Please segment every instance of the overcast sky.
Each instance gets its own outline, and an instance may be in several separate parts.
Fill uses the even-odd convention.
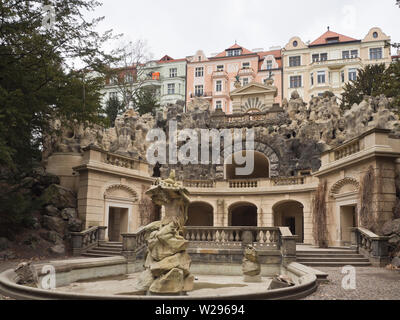
[[[268,49],[272,46],[284,46],[292,36],[299,36],[303,41],[314,40],[327,30],[327,25],[333,31],[359,39],[363,38],[371,27],[379,26],[395,42],[400,42],[400,8],[395,4],[396,0],[337,0],[333,1],[321,0],[273,0],[205,0],[199,1],[187,0],[102,0],[103,6],[96,10],[95,16],[105,16],[105,20],[100,24],[99,31],[113,29],[115,33],[123,33],[125,40],[143,39],[147,41],[150,50],[157,59],[167,54],[176,59],[194,54],[200,48],[208,55],[220,52],[232,45],[236,41],[246,49],[261,48]]]

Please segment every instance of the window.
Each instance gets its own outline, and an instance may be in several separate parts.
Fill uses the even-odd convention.
[[[118,84],[118,77],[115,75],[113,75],[110,79],[110,84]]]
[[[311,81],[311,86],[315,85],[314,84],[314,75],[312,72],[310,75],[310,81],[311,79],[310,83]]]
[[[317,82],[320,84],[325,83],[325,71],[318,71],[317,76]]]
[[[326,38],[326,43],[335,43],[339,42],[339,37],[329,37],[331,38]]]
[[[249,79],[247,78],[243,78],[243,86],[247,85],[249,83]]]
[[[249,69],[250,67],[250,63],[249,62],[245,62],[242,64],[242,68],[245,69]]]
[[[344,71],[341,71],[341,82],[345,82],[345,75]]]
[[[168,94],[175,94],[175,84],[168,84]]]
[[[293,41],[293,46],[296,47],[298,46],[298,42],[296,41],[297,40]]]
[[[373,38],[377,38],[378,37],[378,33],[376,32],[373,33]]]
[[[312,57],[312,62],[326,61],[328,58],[328,57],[327,53],[323,53],[319,54],[313,54]]]
[[[370,51],[370,58],[371,60],[376,59],[382,59],[382,48],[371,48]]]
[[[222,109],[222,101],[218,100],[217,102],[216,100],[216,109]]]
[[[349,81],[355,81],[357,77],[357,69],[353,68],[351,69],[349,69],[348,75]]]
[[[237,56],[241,55],[241,49],[235,49],[233,50],[228,50],[227,52],[227,56]]]
[[[169,68],[170,74],[170,78],[178,77],[177,76],[177,68],[171,68],[170,70]]]
[[[266,66],[267,64],[266,68],[269,69],[267,70],[272,69],[272,60],[267,60]]]
[[[196,85],[195,88],[195,96],[203,96],[203,85]]]
[[[358,50],[351,50],[351,52],[350,57],[353,58],[357,58],[358,56]]]
[[[204,68],[202,67],[196,67],[195,72],[195,77],[203,77],[204,75]]]
[[[217,67],[217,71],[223,71],[224,70],[224,66],[222,65],[218,65]]]
[[[291,76],[290,79],[290,88],[296,88],[301,87],[301,76]]]
[[[289,66],[292,67],[299,66],[301,65],[301,61],[300,56],[292,56],[294,57],[289,57]]]
[[[131,73],[127,73],[126,75],[125,73],[125,82],[128,83],[132,83],[133,81],[133,75]]]
[[[219,80],[217,81],[216,82],[216,92],[221,92],[222,90],[222,82],[223,81]]]

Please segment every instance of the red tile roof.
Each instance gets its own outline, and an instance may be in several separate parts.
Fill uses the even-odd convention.
[[[265,57],[269,55],[273,55],[277,63],[279,68],[283,67],[282,66],[281,54],[281,50],[279,48],[278,50],[266,51],[259,52],[257,53],[260,59],[259,64],[259,69],[260,69],[262,64]]]
[[[329,30],[326,32],[318,38],[311,43],[310,46],[317,45],[328,44],[327,39],[332,38],[338,38],[338,43],[342,42],[357,41],[357,39],[346,36]]]

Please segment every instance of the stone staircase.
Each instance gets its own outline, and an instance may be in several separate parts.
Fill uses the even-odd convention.
[[[366,266],[371,266],[369,259],[358,253],[354,250],[347,248],[339,248],[315,249],[305,248],[303,249],[298,247],[296,254],[297,256],[297,262],[311,267],[339,267],[343,266],[350,265],[357,267]]]
[[[106,241],[108,242],[100,242],[98,246],[90,249],[86,252],[82,254],[83,256],[90,257],[103,257],[120,256],[122,251],[122,243],[120,242],[110,242]]]

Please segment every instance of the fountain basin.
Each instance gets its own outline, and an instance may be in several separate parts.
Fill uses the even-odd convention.
[[[195,283],[195,290],[184,296],[131,295],[129,290],[119,290],[114,295],[111,287],[107,289],[107,282],[118,281],[133,281],[135,277],[142,269],[141,263],[131,263],[123,257],[109,257],[105,258],[78,259],[58,261],[46,263],[55,267],[56,281],[56,288],[51,290],[32,287],[16,284],[16,273],[11,269],[0,274],[0,291],[5,295],[17,299],[31,299],[35,300],[46,299],[50,300],[59,299],[75,300],[90,299],[125,300],[191,300],[196,299],[241,300],[272,299],[298,299],[306,296],[317,290],[317,278],[312,269],[295,262],[290,263],[285,267],[281,266],[280,274],[289,275],[295,283],[293,287],[271,290],[267,290],[271,277],[263,275],[262,283],[243,283],[241,273],[234,274],[237,268],[231,268],[231,274],[223,276],[221,272],[226,272],[228,266],[224,263],[219,265],[215,263],[211,273],[206,274],[203,267],[192,264],[191,270],[198,279]],[[95,283],[99,283],[99,292],[93,293],[81,283]],[[38,264],[34,266],[38,272],[40,284],[45,275],[41,271],[45,264]],[[121,289],[126,285],[121,282]],[[195,272],[196,268],[203,272]],[[101,286],[105,287],[101,290]]]

